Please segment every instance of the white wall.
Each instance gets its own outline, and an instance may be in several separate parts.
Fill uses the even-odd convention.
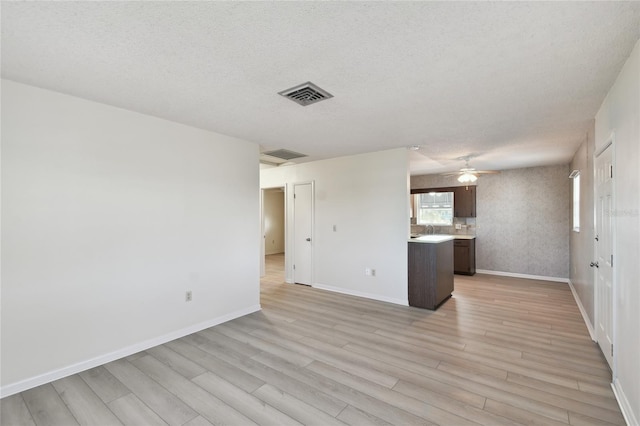
[[[565,280],[569,277],[569,248],[571,184],[567,165],[504,170],[499,174],[481,176],[476,183],[476,205],[477,216],[475,221],[476,241],[476,265],[478,270],[514,274],[519,274]],[[460,186],[455,177],[444,177],[440,175],[411,176],[411,188],[419,188]]]
[[[284,191],[278,190],[267,190],[264,194],[264,222],[265,244],[265,254],[269,255],[272,254],[284,253],[285,249],[285,208]]]
[[[579,305],[593,338],[595,338],[594,329],[594,269],[588,265],[594,260],[594,209],[593,162],[595,129],[592,127],[587,134],[584,141],[576,152],[570,165],[570,170],[578,170],[580,174],[580,232],[570,231],[570,280],[572,287],[576,294]]]
[[[640,280],[640,264],[639,260],[640,246],[640,42],[638,42],[596,115],[595,132],[595,148],[596,152],[606,143],[612,133],[615,133],[614,152],[614,198],[615,208],[613,213],[616,228],[614,240],[614,278],[616,287],[614,315],[614,358],[615,386],[618,392],[628,404],[626,409],[634,418],[631,424],[640,423]]]
[[[259,308],[259,192],[258,145],[94,102],[3,80],[2,93],[2,327],[2,396],[90,367]],[[193,302],[185,303],[185,290],[193,291]]]
[[[288,185],[288,189],[292,189],[293,183],[315,181],[314,266],[313,286],[407,305],[407,242],[409,226],[408,181],[407,153],[404,148],[386,151],[313,162],[298,165],[261,170],[260,185],[264,188]],[[290,250],[285,253],[288,281],[292,278],[291,261],[293,254]],[[367,267],[376,269],[376,277],[365,276],[364,272]],[[287,238],[293,238],[293,229],[289,226]],[[286,195],[292,198],[292,190],[288,190]],[[293,202],[290,198],[288,205],[292,210]],[[293,217],[290,209],[288,216]]]

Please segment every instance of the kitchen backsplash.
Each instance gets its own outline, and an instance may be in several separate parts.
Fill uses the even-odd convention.
[[[434,234],[464,235],[476,235],[476,218],[454,218],[452,226],[434,226]],[[419,225],[415,224],[415,218],[412,218],[411,231],[412,234],[427,234],[427,225]],[[456,229],[458,224],[461,229]]]

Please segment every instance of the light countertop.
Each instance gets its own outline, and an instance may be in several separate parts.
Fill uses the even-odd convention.
[[[440,237],[448,237],[445,239],[441,241],[443,241],[450,239],[458,239],[469,240],[477,238],[475,235],[470,235],[456,234],[452,235],[446,234],[439,234],[419,235],[414,237],[412,233],[413,238],[409,239],[409,242],[419,240],[418,242],[442,242],[440,241],[433,241],[425,239],[426,240],[420,240],[424,237],[429,237],[437,239]]]
[[[448,235],[423,235],[416,238],[412,238],[407,241],[415,243],[439,243],[452,240],[454,239],[454,236]]]

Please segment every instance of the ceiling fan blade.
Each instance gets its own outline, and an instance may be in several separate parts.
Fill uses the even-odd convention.
[[[477,170],[469,164],[469,160],[478,156],[479,155],[473,154],[465,157],[461,157],[455,160],[462,160],[465,162],[464,166],[457,171],[445,172],[440,173],[440,175],[445,176],[456,176],[471,175],[477,177],[482,174],[497,174],[501,171],[493,170]]]
[[[440,173],[441,176],[456,176],[466,174],[478,175],[483,174],[497,174],[501,173],[500,171],[492,170],[460,170],[462,171]]]

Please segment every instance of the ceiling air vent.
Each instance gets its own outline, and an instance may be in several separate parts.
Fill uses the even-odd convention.
[[[280,92],[279,94],[290,99],[295,102],[303,106],[306,106],[332,97],[334,96],[310,82],[307,82],[302,84]]]
[[[307,155],[284,149],[279,149],[273,151],[263,152],[262,155],[273,157],[287,161],[298,158],[306,157]]]

